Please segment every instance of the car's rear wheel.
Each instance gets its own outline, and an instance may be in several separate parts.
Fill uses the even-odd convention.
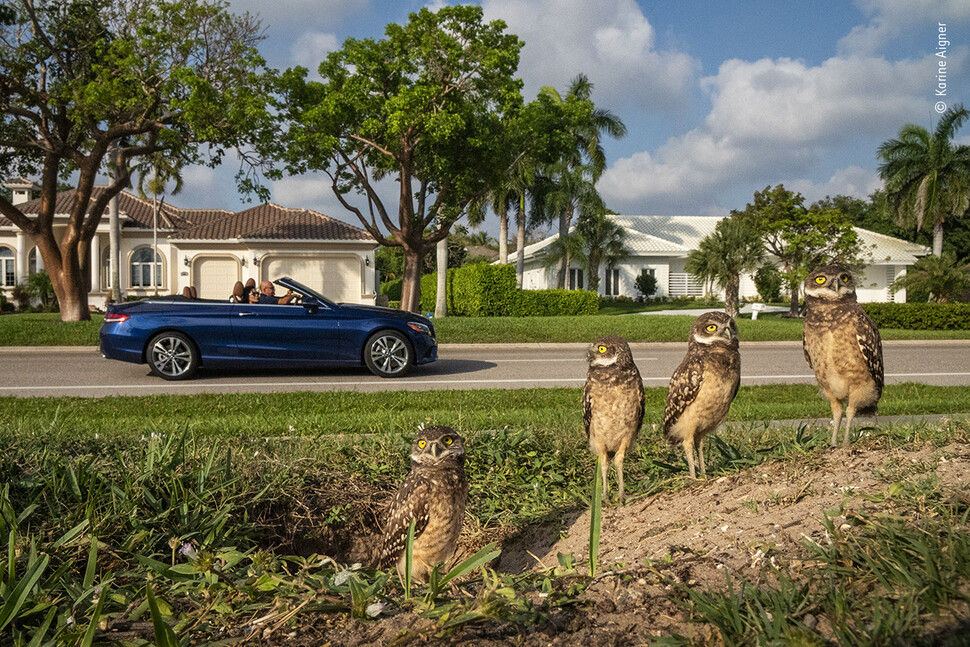
[[[408,373],[413,364],[414,356],[410,343],[403,334],[393,330],[384,330],[376,333],[369,338],[364,347],[364,360],[368,369],[377,376],[385,378],[400,377]]]
[[[147,362],[153,374],[167,380],[178,380],[189,379],[195,374],[200,364],[199,354],[194,344],[187,336],[182,333],[172,331],[160,333],[151,339],[148,345],[146,356]]]

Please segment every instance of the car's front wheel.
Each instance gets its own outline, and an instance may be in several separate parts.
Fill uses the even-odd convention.
[[[413,364],[413,353],[410,344],[404,335],[396,331],[390,330],[384,330],[376,333],[369,338],[364,347],[364,360],[367,367],[371,372],[380,377],[386,378],[403,376],[408,372]]]
[[[147,362],[153,374],[167,380],[181,380],[191,378],[198,369],[200,362],[198,351],[192,341],[184,334],[175,331],[160,333],[150,340],[146,355]]]

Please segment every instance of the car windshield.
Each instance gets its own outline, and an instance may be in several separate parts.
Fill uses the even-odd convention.
[[[316,299],[321,303],[334,308],[335,303],[314,290],[291,278],[286,277],[273,282],[288,289],[303,293],[304,295],[312,297]]]

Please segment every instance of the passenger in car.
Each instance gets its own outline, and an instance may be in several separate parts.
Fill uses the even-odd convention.
[[[237,281],[234,285],[230,302],[235,303],[256,303],[259,296],[254,279],[250,278],[244,285],[241,281]]]
[[[259,293],[258,303],[263,304],[289,304],[297,295],[290,290],[282,297],[275,296],[275,285],[269,280],[260,282],[259,289]]]

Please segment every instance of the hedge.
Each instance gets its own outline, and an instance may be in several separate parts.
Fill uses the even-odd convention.
[[[970,330],[970,303],[948,303],[944,304],[928,303],[863,303],[862,306],[879,328],[887,328],[917,330]]]
[[[567,290],[521,290],[516,287],[515,267],[511,265],[476,264],[448,270],[448,313],[454,316],[547,316],[597,314],[598,308],[598,297],[595,292]],[[421,312],[433,312],[435,308],[437,285],[437,273],[422,276],[421,287]]]

